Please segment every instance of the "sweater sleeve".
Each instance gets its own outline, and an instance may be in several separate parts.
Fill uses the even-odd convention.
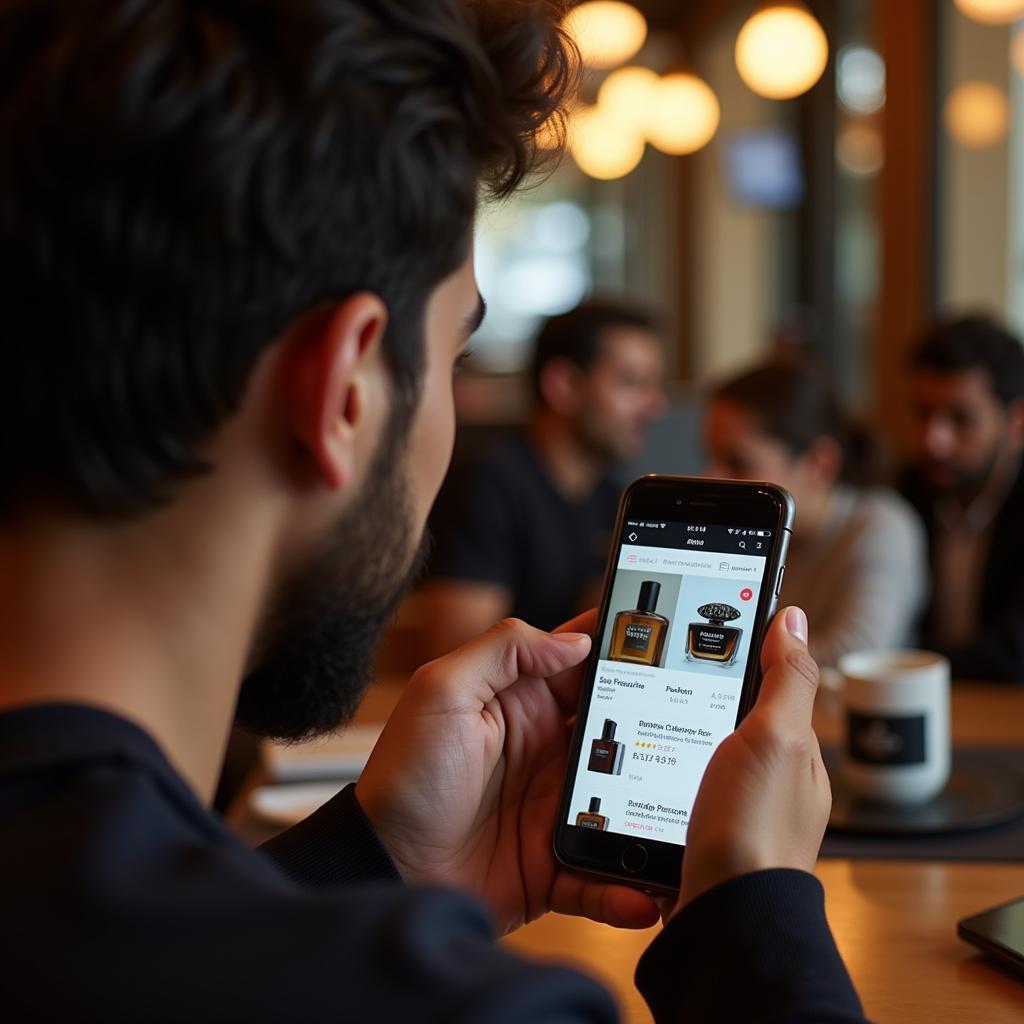
[[[864,1024],[865,1018],[826,921],[822,885],[810,874],[795,870],[775,869],[734,878],[699,896],[675,916],[642,957],[636,975],[637,985],[659,1023],[678,1021],[759,1024]]]
[[[310,816],[261,846],[282,871],[295,881],[308,887],[323,888],[357,882],[376,882],[399,881],[400,876],[357,801],[354,784],[350,784]]]

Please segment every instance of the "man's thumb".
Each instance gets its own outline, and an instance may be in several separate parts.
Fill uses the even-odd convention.
[[[788,607],[777,614],[765,638],[761,653],[763,680],[756,707],[763,711],[773,711],[787,717],[793,715],[809,718],[818,684],[818,668],[807,649],[808,625],[805,613],[798,607]]]

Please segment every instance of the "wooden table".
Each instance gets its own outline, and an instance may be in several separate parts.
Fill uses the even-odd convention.
[[[821,860],[816,871],[825,888],[828,915],[837,942],[870,1018],[876,1022],[984,1024],[1024,1023],[1024,980],[990,962],[956,937],[957,919],[1024,894],[1024,864],[996,863],[842,860]],[[650,1013],[631,982],[637,959],[658,931],[626,932],[574,918],[549,914],[503,940],[508,947],[526,956],[571,964],[599,979],[616,995],[625,1021],[650,1021]],[[953,728],[955,741],[964,744],[1024,744],[1024,690],[981,684],[963,684],[953,687]],[[398,679],[371,687],[358,718],[366,723],[386,719],[402,687]],[[823,742],[835,742],[839,737],[838,702],[823,692],[816,713],[816,729]]]
[[[995,965],[956,938],[956,922],[963,916],[1024,894],[1024,865],[990,863],[841,860],[820,860],[816,873],[825,887],[828,916],[839,947],[870,1018],[878,1022],[950,1024],[1022,1024],[1024,1020],[1024,980]],[[505,944],[523,954],[570,963],[598,978],[617,996],[625,1021],[651,1021],[650,1013],[631,982],[636,962],[658,930],[630,933],[575,919],[550,914],[508,937]],[[955,741],[966,744],[1024,744],[1024,691],[979,684],[954,686],[953,725]],[[823,693],[816,716],[816,729],[824,742],[835,741],[840,733],[836,701]]]

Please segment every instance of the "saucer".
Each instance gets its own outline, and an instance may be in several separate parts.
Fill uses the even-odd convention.
[[[828,828],[834,832],[882,836],[913,836],[972,831],[999,825],[1024,816],[1024,775],[1009,764],[986,764],[968,763],[954,751],[950,778],[942,791],[926,803],[907,805],[876,803],[853,793],[843,779],[835,751],[831,751],[832,757],[826,760],[833,791],[833,804]]]

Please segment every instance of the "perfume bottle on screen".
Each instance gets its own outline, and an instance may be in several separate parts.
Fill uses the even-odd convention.
[[[726,603],[709,603],[698,608],[696,613],[708,621],[691,623],[688,628],[686,651],[686,660],[715,663],[724,666],[735,663],[743,632],[742,628],[726,625],[741,616],[741,612]]]
[[[601,737],[593,740],[588,765],[588,770],[605,774],[617,775],[621,774],[624,754],[624,748],[622,743],[615,740],[617,723],[609,719],[605,719]]]
[[[647,580],[641,583],[636,609],[620,612],[615,616],[608,656],[609,660],[660,667],[670,620],[656,613],[661,584],[656,581]]]
[[[608,828],[608,817],[600,814],[601,802],[601,798],[597,797],[591,797],[589,803],[589,809],[586,813],[582,811],[577,814],[576,821],[576,826],[598,830],[606,831]]]

